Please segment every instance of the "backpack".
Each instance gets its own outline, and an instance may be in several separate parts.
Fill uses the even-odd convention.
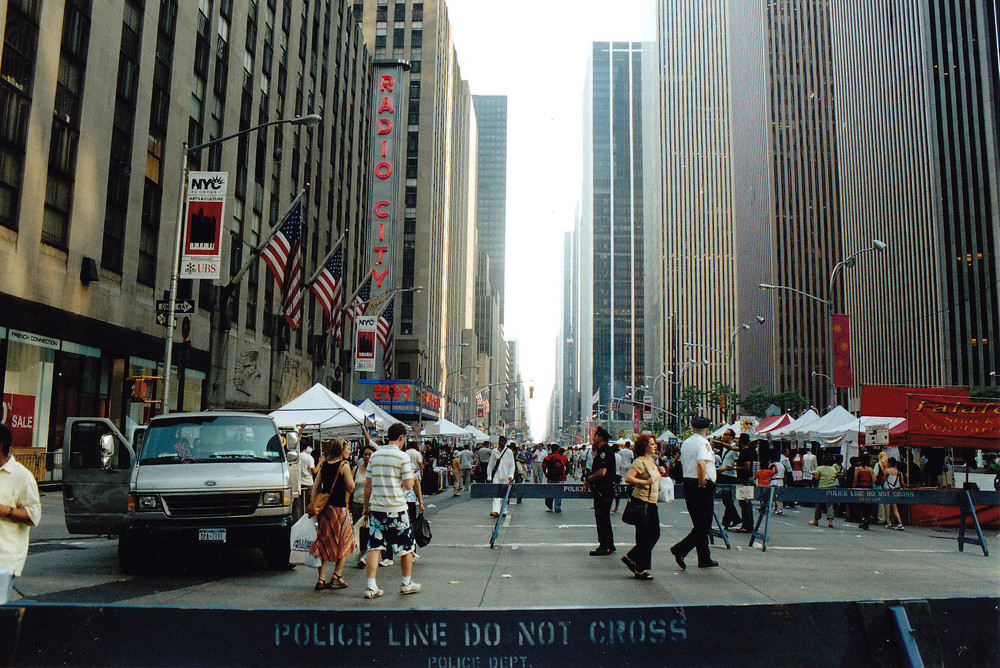
[[[561,457],[556,456],[551,459],[548,467],[547,474],[550,480],[560,481],[565,479],[565,466]]]

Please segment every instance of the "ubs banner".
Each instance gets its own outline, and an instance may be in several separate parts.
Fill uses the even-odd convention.
[[[221,256],[221,233],[227,187],[228,174],[224,172],[190,172],[189,176],[185,217],[184,237],[180,278],[216,279],[220,278]]]
[[[373,280],[371,295],[372,303],[378,303],[378,298],[396,287],[395,265],[398,245],[396,236],[402,211],[401,201],[402,169],[401,153],[406,131],[406,116],[403,75],[409,65],[397,62],[376,62],[373,67],[373,88],[371,108],[374,114],[370,139],[368,232],[367,237],[369,263]]]

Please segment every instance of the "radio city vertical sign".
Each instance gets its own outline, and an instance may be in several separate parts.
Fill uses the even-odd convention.
[[[373,90],[371,108],[372,114],[369,169],[369,196],[367,249],[370,269],[373,280],[371,299],[377,303],[378,297],[393,289],[398,242],[396,236],[402,211],[401,198],[403,177],[402,148],[406,131],[406,117],[403,74],[408,68],[408,64],[397,62],[376,62],[373,66]]]
[[[221,272],[222,239],[221,235],[228,176],[227,172],[189,172],[180,278],[219,279]]]

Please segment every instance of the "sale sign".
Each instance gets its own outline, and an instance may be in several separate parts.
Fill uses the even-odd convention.
[[[34,446],[33,438],[35,425],[35,409],[36,397],[32,395],[5,393],[3,397],[3,407],[0,422],[5,425],[11,430],[12,438],[12,448],[29,448]]]
[[[964,447],[1000,451],[1000,402],[915,395],[907,395],[907,419],[909,434],[909,446],[914,447]]]
[[[189,172],[180,278],[217,279],[221,276],[222,232],[224,208],[227,189],[228,172]]]
[[[357,316],[355,323],[356,340],[355,345],[355,370],[362,372],[374,372],[376,368],[376,331],[378,316],[374,315]]]

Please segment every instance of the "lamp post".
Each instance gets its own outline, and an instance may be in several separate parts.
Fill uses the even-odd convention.
[[[835,265],[830,275],[828,291],[828,298],[824,299],[797,289],[786,286],[782,286],[767,284],[759,284],[759,288],[764,291],[771,290],[782,290],[791,292],[823,304],[827,307],[828,315],[832,320],[834,305],[834,291],[836,279],[840,272],[845,268],[852,268],[856,265],[858,256],[873,251],[881,253],[886,250],[887,244],[877,239],[872,239],[872,246],[857,251]],[[833,379],[834,373],[834,358],[832,340],[827,343],[827,377],[830,381],[829,392],[829,407],[831,408],[837,404],[836,387]]]
[[[289,119],[281,119],[265,123],[191,147],[185,141],[182,147],[182,154],[179,197],[172,265],[164,356],[164,378],[161,410],[164,414],[169,413],[170,372],[172,363],[173,332],[175,325],[175,314],[180,265],[180,257],[183,235],[185,204],[186,199],[185,195],[188,170],[188,156],[192,153],[217,145],[229,140],[272,126],[284,124],[313,126],[321,122],[323,118],[316,113],[305,116]]]

